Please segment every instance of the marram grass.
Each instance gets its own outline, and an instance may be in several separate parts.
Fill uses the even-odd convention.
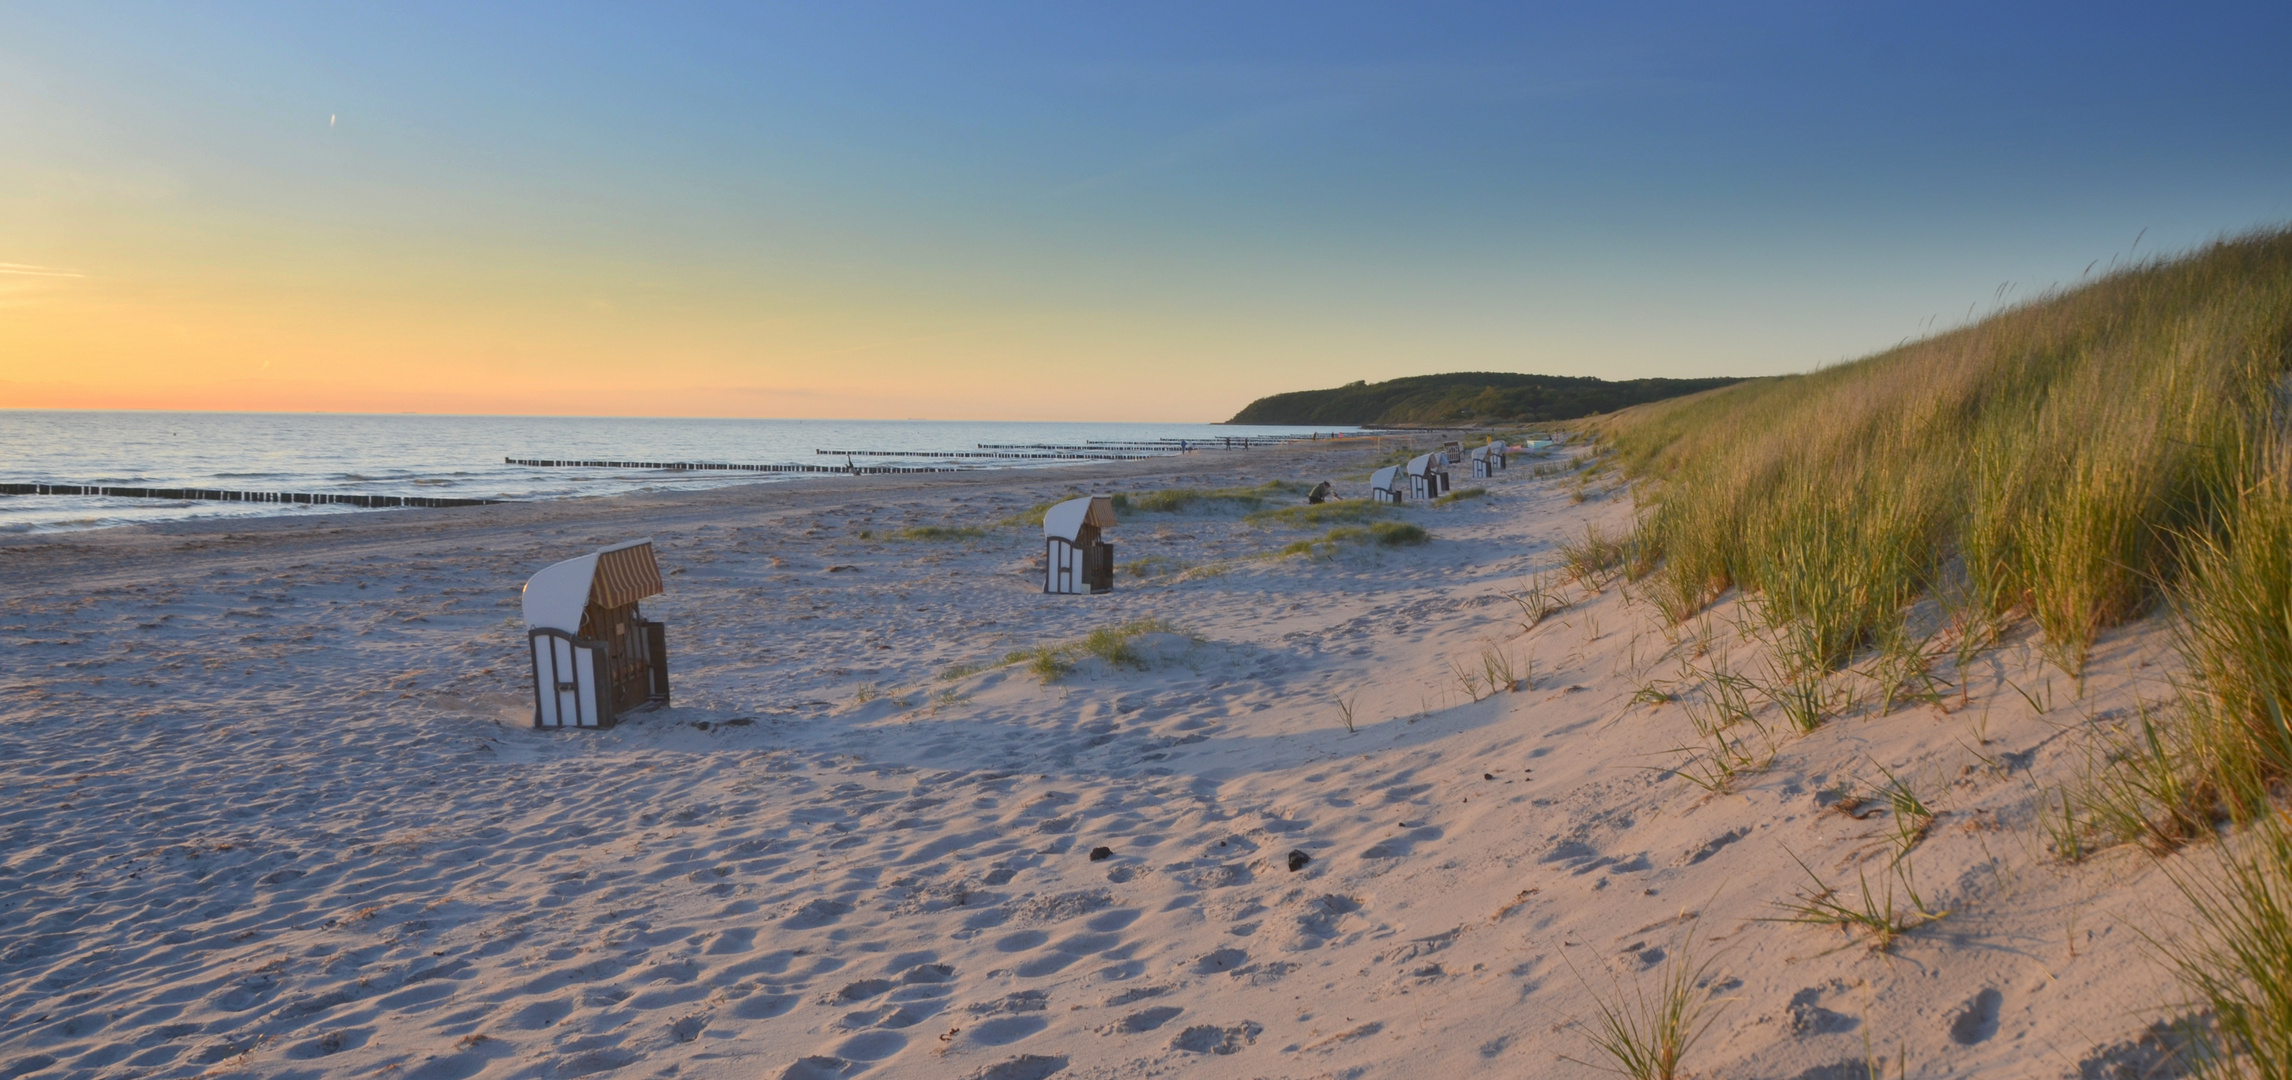
[[[2057,853],[2072,860],[2106,843],[2139,843],[2164,856],[2241,823],[2234,850],[2166,866],[2196,911],[2193,931],[2160,946],[2214,1018],[2198,1072],[2219,1076],[2292,1078],[2292,780],[2292,230],[2269,230],[2138,266],[2006,310],[1979,323],[1809,375],[1768,379],[1624,411],[1594,425],[1636,481],[1643,515],[1631,558],[1645,595],[1675,621],[1687,619],[1729,589],[1741,589],[1764,615],[1791,664],[1822,671],[1904,640],[1903,608],[1922,594],[1940,598],[1972,640],[2022,618],[2041,629],[2052,661],[2077,673],[2102,630],[2157,611],[2169,616],[2185,661],[2176,702],[2105,745],[2081,791],[2049,796],[2042,807]]]
[[[1771,618],[1807,624],[1808,660],[1834,666],[1894,625],[1908,601],[1952,579],[1980,618],[2033,618],[2064,667],[2078,668],[2098,631],[2146,613],[2180,575],[2188,537],[2220,528],[2259,466],[2251,450],[2271,426],[2272,391],[2285,371],[2292,334],[2292,232],[2270,232],[2219,244],[2180,259],[2136,266],[2077,289],[2026,303],[1971,326],[1807,375],[1767,379],[1624,411],[1598,424],[1647,498],[1640,542],[1660,564],[1649,593],[1675,619],[1691,615],[1731,586],[1756,592]]]

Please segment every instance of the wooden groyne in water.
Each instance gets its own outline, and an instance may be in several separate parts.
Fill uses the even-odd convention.
[[[997,459],[1020,460],[1043,459],[1076,460],[1143,460],[1172,456],[1177,452],[1174,446],[1165,452],[1126,452],[1121,450],[1092,448],[1051,451],[963,451],[941,452],[844,450],[816,449],[815,455],[855,457],[906,457],[948,459]]]
[[[692,462],[660,462],[604,460],[522,459],[504,458],[506,464],[536,467],[571,467],[644,469],[668,471],[725,471],[774,473],[863,474],[939,473],[973,471],[963,466],[846,465],[750,464]]]
[[[488,499],[330,493],[258,492],[189,488],[154,488],[44,483],[0,483],[0,495],[99,496],[174,500],[355,506],[365,508],[440,508],[497,504],[504,500]]]

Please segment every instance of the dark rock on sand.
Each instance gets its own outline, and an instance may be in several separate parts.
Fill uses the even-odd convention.
[[[1093,848],[1089,853],[1088,857],[1091,862],[1102,861],[1111,857],[1114,853],[1110,847],[1100,846]]]
[[[1302,869],[1311,862],[1311,856],[1301,850],[1293,850],[1287,854],[1287,867],[1290,872],[1296,872]]]

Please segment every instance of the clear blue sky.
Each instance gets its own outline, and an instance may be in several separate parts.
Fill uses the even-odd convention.
[[[0,24],[0,405],[354,406],[535,412],[1219,419],[1261,393],[1434,371],[1489,369],[1621,376],[1783,373],[1862,354],[1990,307],[2008,282],[2025,295],[2132,252],[2155,253],[2292,216],[2292,5],[1190,5],[423,5],[8,3]],[[557,375],[636,367],[646,384],[610,409],[561,393]]]

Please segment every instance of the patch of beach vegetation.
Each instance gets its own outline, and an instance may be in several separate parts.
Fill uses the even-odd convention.
[[[1117,566],[1123,576],[1144,579],[1172,576],[1194,568],[1198,563],[1167,556],[1151,555]]]
[[[1349,547],[1374,546],[1392,548],[1421,545],[1431,541],[1431,534],[1421,526],[1409,522],[1391,521],[1378,521],[1367,526],[1342,526],[1330,530],[1320,538],[1295,541],[1276,552],[1277,557],[1303,556],[1316,557],[1330,557]]]
[[[915,541],[963,541],[985,538],[990,532],[989,528],[978,526],[933,526],[906,527],[893,534],[896,539]]]
[[[1095,659],[1111,669],[1147,670],[1170,658],[1172,653],[1188,651],[1200,641],[1196,636],[1161,618],[1145,618],[1094,630],[1081,639],[1007,653],[1000,666],[1023,665],[1046,684],[1064,679],[1082,662]]]
[[[1392,504],[1363,499],[1349,499],[1319,504],[1308,504],[1255,511],[1244,516],[1244,521],[1252,524],[1297,527],[1317,527],[1333,524],[1357,524],[1390,517],[1399,512],[1399,508]]]
[[[1128,511],[1175,514],[1206,511],[1257,510],[1278,498],[1300,496],[1310,491],[1311,485],[1290,481],[1275,480],[1252,486],[1214,489],[1175,488],[1139,493],[1118,493],[1112,497],[1116,512]]]

